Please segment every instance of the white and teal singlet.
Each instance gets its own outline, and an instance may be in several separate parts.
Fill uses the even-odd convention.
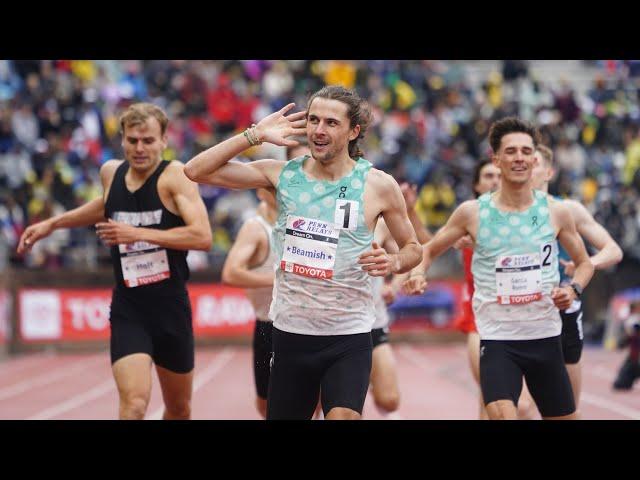
[[[472,303],[480,339],[493,340],[529,340],[546,338],[560,335],[562,325],[558,310],[550,296],[551,290],[559,284],[558,251],[554,228],[551,224],[547,193],[534,189],[534,202],[525,212],[503,212],[498,209],[493,200],[495,193],[487,193],[478,198],[479,206],[479,222],[472,263],[475,290]]]
[[[374,233],[367,228],[364,216],[364,189],[367,175],[372,165],[363,158],[358,158],[352,172],[336,181],[311,180],[302,169],[308,155],[291,160],[285,165],[279,177],[277,188],[278,216],[273,233],[273,242],[278,260],[272,302],[269,316],[277,329],[292,333],[310,335],[344,335],[370,332],[375,317],[371,278],[358,262],[359,255],[371,249]]]

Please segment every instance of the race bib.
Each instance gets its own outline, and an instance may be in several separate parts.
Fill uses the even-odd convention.
[[[279,266],[284,271],[307,277],[332,279],[339,235],[340,231],[332,223],[289,214],[287,218],[282,258]]]
[[[334,223],[337,228],[349,230],[356,230],[358,225],[357,224],[359,209],[359,202],[355,201],[341,199],[337,199],[335,204]]]
[[[170,278],[170,271],[167,254],[166,250],[154,244],[143,242],[137,242],[132,244],[123,244],[119,245],[120,257],[124,282],[126,286],[130,288],[159,282],[164,280]]]
[[[497,300],[499,304],[525,304],[542,299],[542,283],[541,260],[540,253],[533,254],[502,256],[497,259],[495,269]]]

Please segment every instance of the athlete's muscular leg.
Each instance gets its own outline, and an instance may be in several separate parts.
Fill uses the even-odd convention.
[[[518,415],[518,419],[523,420],[531,420],[540,419],[539,414],[535,403],[527,387],[526,383],[523,382],[523,386],[521,394],[518,403],[517,409]]]
[[[334,407],[329,411],[325,417],[325,420],[357,420],[361,419],[361,415],[357,412],[348,408],[340,407]]]
[[[119,394],[119,418],[123,420],[128,419],[143,419],[149,402],[152,382],[151,381],[151,357],[147,354],[138,353],[125,356],[116,361],[112,366],[112,370]]]
[[[580,417],[579,408],[580,396],[581,392],[582,374],[581,362],[579,361],[574,364],[566,364],[566,368],[570,379],[576,407],[576,414]]]
[[[162,391],[165,408],[163,416],[163,420],[187,420],[191,418],[191,403],[193,376],[193,371],[186,373],[176,373],[162,367],[156,365],[156,369]]]
[[[266,419],[267,409],[267,399],[256,396],[256,398],[255,402],[256,408],[263,419]]]
[[[372,368],[370,378],[371,387],[375,403],[377,407],[386,413],[395,412],[399,406],[400,397],[394,356],[391,347],[388,343],[383,343],[373,349],[372,358]]]
[[[480,339],[478,332],[470,332],[467,336],[467,347],[469,362],[472,374],[478,386],[480,385],[480,372],[479,361]],[[489,418],[481,391],[479,391],[479,420],[488,420]]]
[[[517,420],[517,410],[515,404],[510,400],[497,400],[486,405],[487,412],[490,420]]]

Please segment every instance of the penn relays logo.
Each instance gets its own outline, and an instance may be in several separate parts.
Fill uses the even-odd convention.
[[[506,257],[501,261],[501,265],[504,267],[508,267],[511,263],[512,258],[510,257]]]
[[[292,226],[294,229],[298,229],[302,227],[305,223],[306,222],[302,219],[298,219],[293,222]]]

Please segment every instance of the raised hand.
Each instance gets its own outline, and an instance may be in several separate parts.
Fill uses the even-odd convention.
[[[298,112],[285,116],[295,105],[295,103],[290,103],[281,109],[269,115],[258,122],[255,128],[255,132],[259,140],[281,146],[297,146],[300,142],[286,138],[294,136],[302,136],[306,135],[306,111]]]

